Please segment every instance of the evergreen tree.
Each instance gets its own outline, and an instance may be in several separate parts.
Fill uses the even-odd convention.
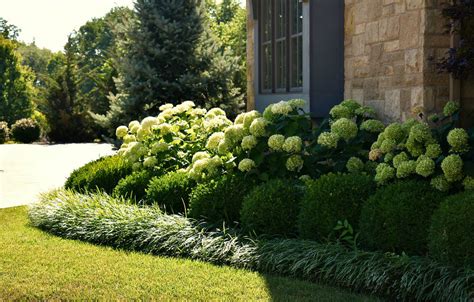
[[[33,90],[32,81],[32,74],[26,68],[21,65],[21,58],[16,52],[16,43],[6,39],[0,34],[0,121],[5,121],[10,125],[19,119],[31,117],[34,109],[34,105],[32,101]]]
[[[219,106],[232,114],[236,113],[242,105],[243,98],[240,89],[236,88],[233,81],[234,70],[239,65],[235,57],[225,52],[220,51],[220,46],[210,32],[205,4],[203,0],[137,0],[135,6],[137,20],[132,25],[127,35],[129,40],[123,45],[126,55],[122,61],[120,70],[121,78],[117,84],[120,92],[111,102],[111,108],[104,120],[110,128],[121,122],[159,113],[158,108],[167,101],[176,104],[186,100],[192,100],[199,105],[206,107]]]

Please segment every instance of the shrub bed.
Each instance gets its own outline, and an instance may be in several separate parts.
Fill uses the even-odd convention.
[[[262,184],[251,191],[244,199],[241,212],[242,226],[248,231],[252,231],[258,234],[292,236],[296,235],[296,221],[299,210],[302,193],[302,186],[297,186],[295,182],[290,180],[275,179]]]
[[[474,277],[474,271],[465,269],[455,269],[438,264],[425,258],[349,250],[339,245],[324,245],[310,241],[274,239],[269,241],[253,240],[232,236],[228,233],[207,231],[191,220],[178,216],[163,215],[157,207],[140,208],[121,199],[115,199],[103,194],[91,195],[82,195],[64,191],[57,191],[43,196],[41,202],[31,206],[29,214],[32,225],[65,238],[77,239],[99,244],[160,255],[189,258],[219,264],[231,265],[237,267],[319,281],[350,288],[357,291],[365,291],[399,300],[440,301],[469,301],[474,298],[472,281]]]
[[[94,191],[99,190],[111,194],[119,181],[132,173],[132,168],[130,164],[125,161],[121,156],[107,156],[91,162],[73,171],[65,183],[65,188],[79,192]]]
[[[429,250],[431,255],[442,262],[459,266],[469,266],[474,269],[474,237],[473,233],[474,229],[474,191],[467,191],[447,198],[442,202],[439,208],[433,215],[429,238]]]
[[[363,203],[375,190],[375,184],[371,176],[360,174],[327,174],[316,180],[308,181],[305,195],[303,199],[298,221],[298,226],[301,237],[309,239],[320,240],[328,238],[331,234],[336,226],[338,221],[343,221],[347,220],[353,227],[357,228],[361,209]]]
[[[192,189],[196,186],[195,181],[190,178],[186,173],[176,172],[171,172],[159,177],[153,178],[146,189],[147,198],[148,202],[159,204],[162,209],[168,213],[185,213],[189,207],[189,200]]]
[[[141,171],[133,172],[133,173],[120,180],[115,188],[114,187],[113,194],[115,196],[122,196],[130,198],[136,201],[145,202],[144,200],[146,196],[146,190],[151,180],[155,175],[155,173],[146,169]]]
[[[361,237],[367,247],[384,251],[399,252],[405,252],[409,254],[422,255],[427,251],[427,244],[428,232],[432,215],[442,199],[444,194],[432,188],[427,181],[408,180],[406,181],[401,181],[379,188],[364,204],[362,209],[360,221]]]

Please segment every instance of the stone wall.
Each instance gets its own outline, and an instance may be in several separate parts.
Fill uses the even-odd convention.
[[[445,21],[440,12],[442,0],[345,0],[345,98],[355,99],[367,105],[374,106],[383,120],[392,120],[405,119],[412,116],[412,108],[423,107],[425,113],[437,112],[449,98],[449,76],[445,74],[438,74],[431,58],[438,58],[443,56],[450,44],[450,36],[446,34],[444,26]]]

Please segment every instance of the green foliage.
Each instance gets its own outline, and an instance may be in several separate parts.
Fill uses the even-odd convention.
[[[36,141],[40,138],[41,132],[40,126],[37,122],[32,119],[21,119],[15,122],[12,126],[11,131],[11,135],[14,140],[18,142],[27,143],[31,143]]]
[[[6,142],[8,140],[9,136],[9,131],[8,124],[5,122],[0,122],[0,144],[2,144]]]
[[[238,112],[243,103],[242,94],[233,82],[234,66],[238,65],[235,57],[218,51],[218,45],[210,32],[208,23],[206,19],[204,1],[193,0],[187,1],[182,0],[167,2],[160,2],[140,0],[134,2],[137,20],[131,24],[126,34],[127,39],[121,46],[125,51],[119,69],[121,77],[118,88],[119,92],[104,120],[104,124],[112,121],[124,123],[128,120],[158,114],[158,108],[167,101],[177,104],[187,100],[191,100],[204,107],[218,106],[233,114]]]
[[[132,199],[136,201],[143,201],[146,195],[146,190],[151,180],[155,175],[155,173],[149,170],[143,170],[141,171],[137,171],[121,179],[116,186],[113,191],[113,196],[119,196],[128,198]]]
[[[29,118],[32,114],[34,109],[34,105],[32,101],[33,90],[32,83],[32,75],[26,68],[21,65],[21,58],[16,52],[16,43],[13,42],[4,38],[0,34],[0,119],[11,125],[16,121],[23,118]]]
[[[467,191],[446,198],[435,212],[433,216],[429,237],[429,250],[431,255],[441,262],[458,266],[467,266],[474,269],[474,243],[472,231],[474,230],[474,191]]]
[[[290,240],[247,240],[241,237],[235,237],[224,231],[214,232],[206,230],[192,221],[179,216],[162,215],[158,209],[153,207],[142,208],[104,195],[79,195],[68,192],[61,191],[42,196],[41,202],[33,205],[30,209],[29,216],[32,225],[65,238],[77,239],[127,250],[133,250],[151,254],[176,257],[183,257],[222,265],[223,264],[262,272],[302,278],[308,280],[314,280],[349,288],[354,291],[364,291],[386,297],[390,300],[411,301],[472,301],[472,281],[474,274],[473,270],[455,269],[441,265],[427,258],[400,256],[389,253],[369,252],[349,250],[339,245],[320,244],[312,241]]]
[[[111,194],[119,182],[119,181],[132,173],[131,165],[127,163],[124,159],[118,156],[107,156],[109,157],[104,157],[89,163],[73,171],[65,183],[65,188],[80,192],[100,190]]]
[[[389,252],[403,252],[415,255],[423,255],[427,249],[427,244],[428,232],[432,215],[434,211],[438,206],[444,194],[433,189],[428,182],[424,181],[410,180],[396,182],[380,188],[364,203],[361,214],[360,223],[361,238],[368,248]]]
[[[178,172],[171,172],[162,176],[152,179],[146,190],[147,198],[148,202],[157,203],[168,213],[185,213],[189,207],[189,202],[191,191],[196,185],[195,181],[189,178],[189,177],[186,173]]]
[[[190,206],[189,217],[197,219],[205,218],[206,221],[212,223],[219,223],[223,221],[230,225],[240,221],[240,211],[244,197],[254,186],[252,180],[245,177],[230,174],[221,178],[202,183],[192,190],[190,197]]]
[[[323,240],[332,235],[335,227],[339,221],[347,220],[347,222],[357,229],[362,205],[365,201],[375,190],[375,184],[371,176],[351,173],[352,174],[329,174],[321,176],[319,179],[306,182],[307,189],[301,204],[301,208],[298,219],[298,225],[300,236],[304,238],[318,240]]]
[[[245,230],[254,232],[258,234],[293,236],[296,234],[296,223],[299,210],[302,193],[302,188],[292,181],[280,179],[274,179],[260,185],[255,188],[245,196],[242,207],[241,214],[242,225]]]
[[[17,39],[21,30],[16,26],[12,24],[9,24],[6,20],[1,17],[0,18],[0,37],[3,37],[4,39],[15,40]]]

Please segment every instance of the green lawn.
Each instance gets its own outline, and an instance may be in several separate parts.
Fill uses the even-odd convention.
[[[225,300],[324,301],[374,301],[375,299],[351,294],[341,290],[292,279],[265,275],[242,270],[216,266],[194,261],[165,258],[137,253],[131,253],[55,237],[28,226],[26,207],[0,210],[0,300],[29,299],[116,299],[190,300],[194,301]]]

